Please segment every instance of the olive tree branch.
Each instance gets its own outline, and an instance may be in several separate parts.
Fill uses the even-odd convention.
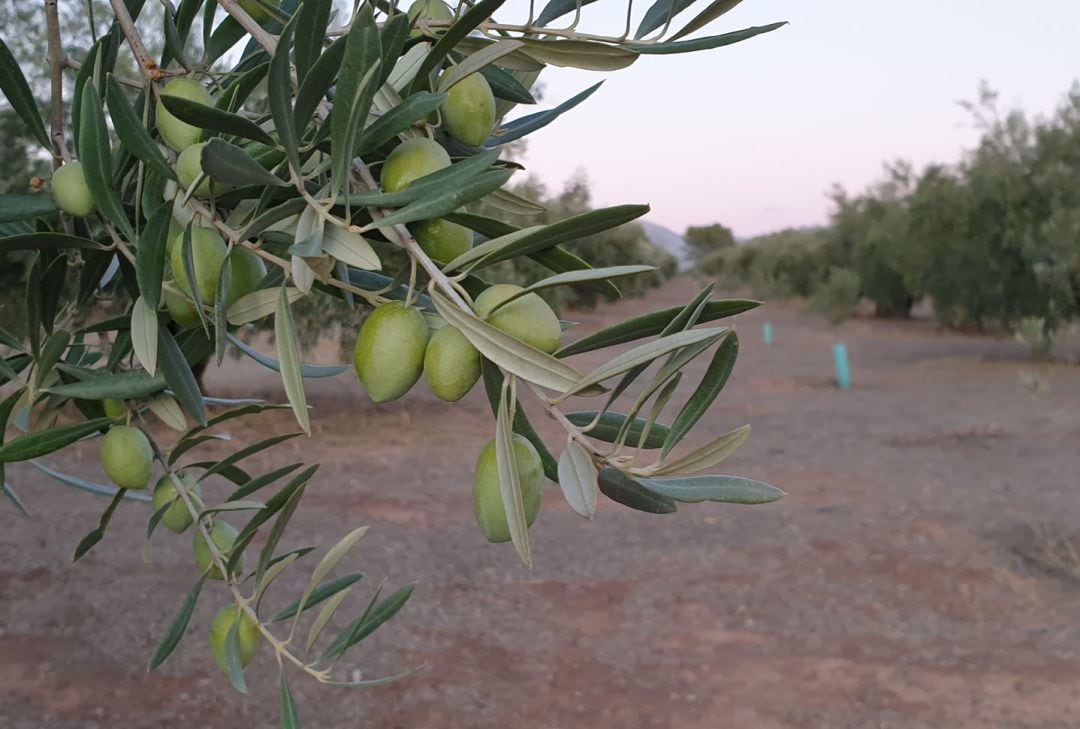
[[[276,659],[280,663],[283,658],[289,661],[321,683],[327,683],[332,681],[328,671],[316,669],[291,652],[285,643],[279,640],[260,619],[252,604],[253,598],[244,596],[235,580],[227,571],[227,560],[214,541],[202,518],[203,512],[198,507],[176,470],[170,467],[162,451],[146,427],[144,420],[140,429],[148,439],[156,460],[162,465],[173,484],[179,497],[187,509],[197,530],[207,546],[213,565],[220,573],[238,608],[244,612],[257,626],[260,632],[274,650]]]
[[[110,0],[116,22],[121,29],[135,58],[140,70],[148,85],[152,85],[160,76],[160,70],[157,65],[147,51],[136,28],[133,20],[123,0]]]
[[[47,48],[50,66],[50,139],[52,147],[52,164],[54,171],[58,168],[71,157],[66,145],[64,130],[63,83],[63,68],[66,60],[62,45],[58,14],[58,0],[44,0],[47,31]]]
[[[217,4],[223,9],[272,56],[277,48],[277,39],[269,33],[242,8],[237,0],[217,0]]]

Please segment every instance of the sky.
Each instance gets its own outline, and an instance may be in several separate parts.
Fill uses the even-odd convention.
[[[687,226],[722,222],[742,238],[790,227],[825,223],[831,205],[826,195],[835,182],[856,193],[879,178],[884,160],[909,159],[919,168],[931,162],[955,162],[979,137],[959,99],[975,99],[981,79],[999,92],[1001,106],[1050,115],[1072,83],[1080,77],[1080,2],[1040,0],[1022,3],[1002,0],[909,0],[901,4],[869,0],[746,0],[700,34],[715,34],[785,19],[789,26],[729,47],[691,54],[643,57],[627,69],[610,73],[549,68],[540,79],[545,85],[541,108],[556,105],[604,77],[606,82],[590,99],[529,138],[526,166],[554,188],[582,169],[589,179],[595,205],[647,202],[653,206],[648,219],[682,233]],[[618,34],[626,21],[624,0],[602,0],[584,9],[582,30]],[[698,0],[684,15],[688,21],[709,0]],[[499,18],[514,18],[514,0],[499,13]]]

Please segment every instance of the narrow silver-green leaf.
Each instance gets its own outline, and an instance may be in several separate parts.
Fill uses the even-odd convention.
[[[598,492],[597,478],[598,474],[595,466],[587,451],[572,438],[568,438],[567,445],[559,460],[558,468],[559,484],[566,500],[572,509],[583,517],[591,519],[595,512]]]
[[[132,344],[135,354],[143,368],[152,376],[156,375],[157,365],[158,343],[158,321],[156,313],[149,305],[141,295],[134,303],[131,312],[131,332]]]
[[[305,644],[305,653],[309,652],[322,633],[328,623],[332,618],[351,590],[351,586],[337,593],[330,598],[319,612],[316,618],[311,624]]]
[[[227,674],[234,689],[240,693],[248,693],[239,652],[239,644],[238,632],[242,621],[238,619],[233,622],[226,636],[224,647],[224,661]]]
[[[300,140],[293,111],[290,53],[292,45],[292,40],[298,16],[294,15],[292,20],[287,24],[278,38],[277,46],[270,64],[267,81],[267,91],[270,109],[277,133],[282,145],[285,149],[289,164],[295,175],[299,176],[301,172],[299,149]]]
[[[275,317],[275,336],[284,388],[298,423],[307,435],[311,434],[309,417],[301,370],[299,343],[286,287],[281,287]]]
[[[724,328],[682,331],[638,346],[618,356],[590,372],[564,394],[564,397],[600,383],[609,378],[653,361],[675,350],[710,340],[714,341],[725,334],[728,330]]]
[[[504,300],[492,309],[488,316],[512,301],[530,293],[557,286],[575,284],[598,280],[606,280],[638,274],[656,270],[655,266],[645,265],[623,265],[600,268],[566,272],[551,276],[528,286]]]
[[[541,62],[559,67],[568,67],[596,71],[614,71],[628,67],[637,60],[638,54],[620,46],[584,40],[564,39],[542,39],[528,38],[523,40],[525,44],[525,53]]]
[[[575,388],[582,378],[581,373],[568,365],[504,333],[469,313],[465,312],[449,301],[440,292],[434,292],[432,299],[439,313],[447,322],[461,331],[466,337],[484,356],[510,373],[540,386],[560,392],[565,392]]]
[[[258,363],[276,372],[281,372],[281,366],[279,361],[256,350],[230,333],[226,337],[242,352]],[[301,375],[306,379],[333,377],[346,371],[351,367],[347,365],[319,365],[301,364]]]
[[[310,595],[312,591],[316,588],[337,564],[368,531],[368,526],[361,526],[345,536],[326,553],[311,574],[305,593],[305,597]],[[302,599],[301,606],[306,601]]]
[[[282,729],[301,729],[300,719],[296,708],[295,701],[288,684],[284,669],[282,668],[280,675],[280,710],[282,721]]]
[[[672,54],[696,52],[726,46],[746,40],[765,33],[771,32],[785,26],[787,22],[778,22],[763,26],[756,26],[720,35],[687,40],[671,41],[659,43],[642,43],[628,44],[623,47],[641,54]]]
[[[352,231],[344,229],[336,225],[328,224],[324,227],[322,241],[322,251],[349,265],[362,270],[377,271],[381,269],[381,262],[376,252],[363,236]]]
[[[51,146],[43,121],[38,110],[38,106],[27,81],[20,69],[20,65],[4,41],[0,37],[0,89],[7,101],[28,127],[31,133],[44,149],[49,150]]]
[[[733,331],[718,347],[702,380],[676,417],[664,441],[662,454],[664,458],[684,438],[707,411],[724,387],[734,367],[737,357],[739,345],[737,335]]]
[[[135,262],[136,277],[140,293],[150,308],[156,311],[161,302],[161,291],[167,253],[167,240],[172,217],[171,205],[161,205],[153,213],[140,233]]]
[[[144,126],[142,121],[112,73],[107,76],[106,98],[111,118],[121,146],[128,151],[151,170],[171,180],[176,180],[176,174]]]
[[[112,423],[111,418],[99,418],[92,420],[79,422],[21,436],[6,442],[0,447],[0,462],[4,463],[29,460],[53,453],[91,434]]]
[[[264,168],[240,147],[216,138],[210,140],[202,149],[200,158],[202,169],[212,178],[217,181],[238,186],[249,185],[268,185],[282,187],[290,187],[289,183],[279,178]]]
[[[576,426],[583,428],[596,423],[585,433],[588,437],[614,444],[623,428],[628,415],[619,412],[605,411],[597,421],[597,411],[580,411],[566,414],[567,419]],[[646,421],[642,418],[633,418],[629,427],[626,442],[627,446],[651,449],[662,448],[669,426],[655,422],[642,443]]]
[[[159,337],[158,362],[161,372],[177,400],[192,417],[201,425],[205,425],[207,421],[206,407],[197,381],[179,346],[167,328],[159,327],[158,332]]]
[[[649,476],[658,476],[671,474],[699,472],[717,465],[737,451],[749,436],[750,426],[746,425],[731,431],[721,436],[683,457],[667,463],[662,463],[657,467],[647,469]]]
[[[162,394],[147,403],[149,409],[164,423],[169,427],[178,431],[184,431],[187,427],[187,423],[182,410],[174,398],[166,394]]]
[[[354,18],[347,39],[336,88],[335,109],[330,119],[331,129],[331,193],[335,194],[345,189],[350,170],[358,131],[366,121],[377,87],[382,51],[379,31],[369,5],[364,4]]]
[[[502,57],[524,46],[524,42],[512,39],[502,39],[468,56],[460,63],[451,67],[440,76],[438,87],[438,92],[446,92],[465,77],[480,71],[485,67]]]
[[[679,306],[652,312],[632,318],[606,328],[566,345],[556,352],[556,356],[561,358],[576,354],[592,351],[660,334],[684,311],[685,307]],[[737,299],[708,302],[704,307],[698,319],[699,324],[736,315],[760,306],[759,301]]]
[[[441,217],[457,210],[461,207],[480,199],[491,192],[500,188],[511,178],[515,171],[507,169],[497,169],[482,173],[455,187],[420,199],[386,216],[375,220],[364,229],[381,228],[423,220]]]
[[[203,129],[260,142],[269,145],[276,144],[275,140],[263,129],[245,117],[211,106],[204,105],[196,101],[173,95],[163,95],[159,97],[168,111],[183,121]]]
[[[681,29],[676,33],[670,37],[671,42],[677,40],[702,28],[729,11],[739,4],[742,0],[715,0],[702,11]]]
[[[149,662],[148,671],[153,671],[163,663],[176,648],[184,634],[199,597],[206,578],[205,576],[200,578],[189,592],[172,622],[165,636]]]
[[[694,503],[705,501],[752,505],[768,503],[779,499],[786,495],[784,491],[767,483],[740,477],[720,475],[710,475],[686,478],[668,479],[640,478],[639,482],[647,489],[662,496],[681,502]]]
[[[281,295],[277,288],[258,290],[239,299],[228,308],[227,319],[230,324],[239,325],[258,320],[275,312]],[[294,287],[286,287],[289,304],[301,299],[305,295]]]
[[[519,473],[513,442],[511,404],[513,400],[509,393],[509,378],[504,385],[496,418],[496,458],[499,481],[499,489],[512,542],[522,562],[528,567],[532,567],[531,551]]]
[[[489,147],[506,144],[521,138],[549,124],[562,114],[578,105],[595,92],[603,82],[599,82],[563,103],[552,109],[524,116],[511,122],[504,124],[498,129],[486,140],[485,145]]]
[[[112,181],[112,170],[111,149],[101,101],[96,89],[92,83],[87,83],[82,91],[79,135],[82,167],[91,196],[100,211],[118,230],[125,240],[133,243],[136,237]]]

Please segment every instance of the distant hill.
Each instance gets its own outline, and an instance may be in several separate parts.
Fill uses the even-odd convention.
[[[678,262],[680,270],[685,270],[691,267],[692,262],[685,249],[685,243],[682,236],[667,228],[658,224],[645,220],[639,222],[650,242],[670,252]]]

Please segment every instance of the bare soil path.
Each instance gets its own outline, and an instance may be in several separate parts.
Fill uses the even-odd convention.
[[[422,385],[401,402],[377,407],[366,401],[351,373],[314,385],[314,438],[252,466],[299,460],[324,463],[291,530],[291,543],[327,547],[356,524],[372,525],[355,557],[372,586],[386,575],[390,587],[419,580],[413,602],[354,656],[367,678],[426,662],[424,672],[395,686],[361,691],[323,689],[295,676],[292,682],[306,727],[461,727],[751,729],[840,728],[1053,729],[1080,726],[1080,584],[1019,555],[1037,553],[1031,526],[1067,529],[1080,525],[1080,367],[1028,361],[1024,347],[1008,339],[943,333],[932,322],[851,322],[841,331],[850,351],[856,387],[841,393],[830,384],[832,329],[793,306],[769,305],[737,319],[743,351],[729,386],[705,421],[702,438],[750,421],[755,433],[727,470],[776,483],[790,495],[767,507],[688,506],[669,517],[646,516],[606,502],[592,525],[574,516],[553,487],[534,531],[535,570],[521,568],[508,545],[487,546],[473,523],[470,500],[472,462],[493,430],[487,403],[478,390],[457,407],[438,402]],[[249,668],[250,695],[236,696],[210,659],[204,635],[225,595],[207,588],[185,641],[161,671],[148,677],[144,666],[195,575],[188,536],[143,538],[148,510],[133,505],[119,512],[105,540],[77,566],[70,563],[77,536],[92,529],[105,503],[20,466],[9,471],[34,517],[23,521],[5,506],[0,517],[0,726],[9,729],[272,727],[278,720],[275,666],[265,653]],[[231,362],[207,379],[214,394],[281,397],[275,375],[247,362]],[[679,278],[643,301],[621,302],[578,317],[583,332],[655,307],[678,305],[692,296],[693,282]],[[92,446],[50,461],[63,470],[101,479]],[[284,414],[235,428],[239,441],[291,427]],[[761,343],[761,324],[769,319],[777,334],[771,349]],[[1043,393],[1021,385],[1021,369],[1046,387]],[[297,570],[284,593],[298,592],[307,575]],[[371,592],[359,591],[350,613],[357,613]]]

